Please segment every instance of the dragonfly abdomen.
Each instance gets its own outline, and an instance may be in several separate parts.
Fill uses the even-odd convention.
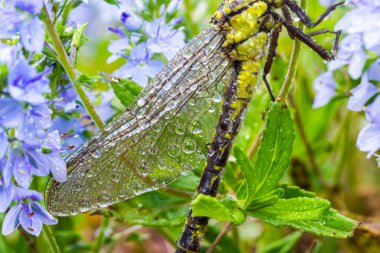
[[[203,173],[196,193],[212,196],[216,196],[221,178],[221,173],[228,160],[234,139],[237,134],[243,120],[257,81],[261,66],[261,61],[265,54],[265,46],[267,45],[268,35],[271,31],[272,26],[270,23],[272,18],[266,18],[268,7],[267,3],[263,1],[259,1],[252,3],[247,6],[235,6],[233,2],[225,1],[213,18],[216,28],[225,34],[225,40],[223,44],[223,49],[224,53],[229,60],[233,62],[233,70],[230,78],[230,82],[225,88],[223,98],[223,105],[221,114],[216,127],[216,133],[209,148],[206,166]],[[192,217],[190,212],[181,238],[178,244],[178,248],[176,252],[198,252],[201,238],[203,238],[204,229],[208,222],[208,217]]]

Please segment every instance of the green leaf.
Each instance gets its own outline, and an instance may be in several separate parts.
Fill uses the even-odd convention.
[[[302,234],[303,233],[298,231],[291,234],[281,239],[267,245],[264,246],[266,247],[259,248],[258,253],[286,253],[291,252],[294,247],[300,238]]]
[[[359,223],[351,219],[340,214],[335,209],[331,208],[323,214],[318,220],[300,221],[295,221],[290,224],[289,225],[295,228],[304,230],[310,233],[322,236],[326,236],[340,238],[346,238],[354,235],[354,233]]]
[[[135,224],[153,227],[162,227],[182,225],[188,212],[187,205],[191,198],[190,196],[186,197],[178,196],[159,191],[155,191],[153,192],[149,192],[128,200],[112,206],[111,210],[113,217],[119,221],[131,224]]]
[[[103,0],[106,2],[112,5],[114,5],[118,7],[119,7],[120,3],[120,1],[118,0]]]
[[[81,48],[84,45],[85,41],[85,37],[86,39],[84,32],[88,24],[89,23],[85,23],[83,24],[78,24],[78,26],[77,28],[74,32],[71,43],[71,47],[73,47],[77,49]]]
[[[266,124],[266,127],[263,132],[263,136],[260,145],[254,164],[254,169],[258,176],[256,180],[256,187],[254,195],[257,197],[265,195],[274,189],[275,189],[287,169],[289,164],[295,137],[295,132],[294,123],[291,117],[290,111],[279,102],[273,102],[270,107]]]
[[[303,197],[312,198],[316,197],[316,195],[315,193],[304,190],[297,186],[292,186],[284,184],[285,185],[283,185],[278,186],[284,190],[284,193],[283,198],[287,199],[292,198]]]
[[[260,219],[267,223],[276,226],[290,226],[297,229],[301,229],[310,233],[318,235],[340,238],[346,238],[353,235],[359,223],[340,214],[334,209],[329,207],[329,202],[325,200],[318,198],[298,197],[300,198],[280,199],[275,205],[257,210],[246,210],[246,213],[252,216]]]
[[[254,197],[252,196],[255,191],[257,186],[255,180],[257,176],[256,172],[251,163],[251,162],[241,149],[237,146],[235,146],[234,149],[234,155],[239,165],[244,177],[245,181],[245,186],[243,183],[240,188],[238,192],[243,191],[239,194],[243,196],[248,194],[247,198]],[[247,193],[244,192],[247,190]]]
[[[284,194],[284,190],[280,188],[277,189],[273,191],[269,194],[267,196],[258,198],[259,199],[254,199],[249,203],[247,208],[245,209],[253,210],[263,208],[265,207],[274,205],[279,199],[281,199]]]
[[[256,158],[253,165],[239,148],[235,148],[234,153],[238,163],[240,166],[247,184],[248,190],[246,205],[252,201],[252,199],[259,199],[259,198],[267,195],[276,188],[280,180],[283,176],[288,167],[292,151],[295,135],[294,124],[288,109],[284,107],[280,102],[273,102],[270,107],[266,124]]]
[[[300,198],[282,199],[280,200],[273,205],[269,207],[262,208],[257,210],[253,210],[247,209],[246,212],[250,215],[270,224],[277,226],[286,225],[290,222],[294,221],[309,220],[315,220],[319,218],[323,213],[327,211],[331,204],[326,200],[318,198],[312,198],[298,197]]]
[[[220,221],[232,222],[233,224],[238,225],[242,224],[245,220],[245,216],[243,212],[239,208],[236,201],[230,198],[226,198],[221,201],[213,197],[200,194],[192,201],[192,216],[199,216],[210,217]]]
[[[116,80],[111,80],[111,85],[116,95],[119,99],[123,105],[127,107],[141,91],[142,89],[143,88],[133,81],[128,79],[124,79],[120,80],[118,79]]]

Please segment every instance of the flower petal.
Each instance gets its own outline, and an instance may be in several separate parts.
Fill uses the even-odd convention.
[[[53,225],[58,223],[58,220],[54,218],[51,214],[46,211],[40,204],[36,202],[32,202],[31,207],[33,211],[37,214],[39,218],[42,222],[43,223],[49,225]]]
[[[7,235],[13,232],[19,225],[20,224],[19,217],[22,210],[22,207],[20,202],[19,204],[11,208],[7,214],[6,215],[3,222],[2,229],[2,233],[3,235]]]
[[[18,154],[15,158],[14,156],[13,165],[13,174],[15,179],[18,184],[19,185],[24,188],[28,188],[31,182],[32,175],[31,171],[32,169],[26,156],[26,154]]]
[[[365,73],[362,78],[361,82],[358,86],[351,90],[351,95],[348,102],[347,107],[349,110],[356,111],[361,111],[363,110],[365,105],[369,99],[375,95],[376,93],[380,91],[376,86],[369,82],[367,73],[366,75]]]
[[[39,19],[38,17],[34,17],[31,21],[23,26],[20,31],[20,38],[23,45],[26,49],[30,51],[41,52],[43,48],[44,42],[44,37],[43,24]]]
[[[1,181],[0,182],[0,212],[5,212],[9,206],[13,199],[14,195],[14,187],[11,183],[7,188],[6,186],[1,184]],[[0,179],[1,180],[1,177]]]
[[[34,190],[31,190],[18,187],[15,187],[14,190],[14,199],[18,201],[24,200],[27,199],[32,199],[38,201],[42,200],[42,194]]]
[[[368,71],[368,76],[369,80],[373,81],[377,81],[380,82],[380,59],[378,59],[371,65]]]
[[[363,128],[359,134],[357,141],[357,146],[361,151],[365,152],[369,152],[367,156],[369,158],[378,150],[380,149],[380,125],[371,123],[373,124],[370,124],[364,128]]]
[[[28,205],[24,204],[23,203],[23,208],[21,213],[20,214],[19,218],[22,226],[27,232],[33,235],[38,236],[42,230],[42,222],[39,218],[39,217]]]
[[[368,57],[366,53],[361,49],[354,53],[351,59],[348,71],[349,75],[354,79],[358,79],[362,75],[363,69]]]
[[[336,83],[333,76],[332,72],[326,72],[321,75],[314,81],[314,85],[313,86],[316,91],[316,95],[314,99],[313,108],[318,108],[323,106],[327,104],[335,95]]]
[[[1,126],[0,129],[0,161],[3,158],[7,151],[8,142],[8,138],[7,134],[3,128]]]
[[[17,101],[13,99],[9,98],[0,98],[0,125],[2,125],[7,128],[13,128],[18,126],[23,119],[23,114],[22,105]]]

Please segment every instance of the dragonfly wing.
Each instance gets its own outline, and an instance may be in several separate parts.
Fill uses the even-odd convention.
[[[224,40],[223,35],[212,29],[208,29],[188,43],[164,69],[141,93],[132,104],[131,109],[127,110],[114,119],[106,128],[106,132],[80,147],[68,162],[68,178],[66,182],[61,183],[51,180],[45,192],[45,198],[48,209],[54,214],[60,216],[71,215],[116,203],[146,192],[161,188],[183,175],[190,173],[194,169],[205,164],[207,153],[206,143],[212,140],[221,108],[223,89],[229,81],[231,69],[230,62],[219,51]]]

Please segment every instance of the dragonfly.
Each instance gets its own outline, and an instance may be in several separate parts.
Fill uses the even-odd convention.
[[[338,46],[340,31],[319,30],[307,35],[293,24],[292,14],[297,16],[307,27],[315,27],[337,7],[343,3],[332,5],[313,23],[302,8],[293,0],[224,0],[212,19],[211,26],[193,39],[182,49],[176,55],[136,98],[126,110],[112,120],[101,133],[75,150],[67,160],[68,176],[66,182],[60,183],[50,179],[45,194],[45,199],[48,210],[56,216],[68,216],[111,205],[150,191],[162,188],[180,177],[188,174],[197,168],[204,168],[196,194],[216,196],[224,167],[228,160],[235,137],[238,133],[261,72],[265,84],[274,100],[274,96],[267,78],[274,60],[280,32],[284,26],[290,37],[301,41],[313,50],[326,61],[334,60],[334,52],[329,52],[314,41],[311,37],[323,33],[332,33],[336,35],[334,51]],[[200,242],[208,222],[208,217],[193,217],[190,210],[181,238],[178,242],[177,252],[196,252],[200,250]],[[261,66],[265,57],[265,65]]]

